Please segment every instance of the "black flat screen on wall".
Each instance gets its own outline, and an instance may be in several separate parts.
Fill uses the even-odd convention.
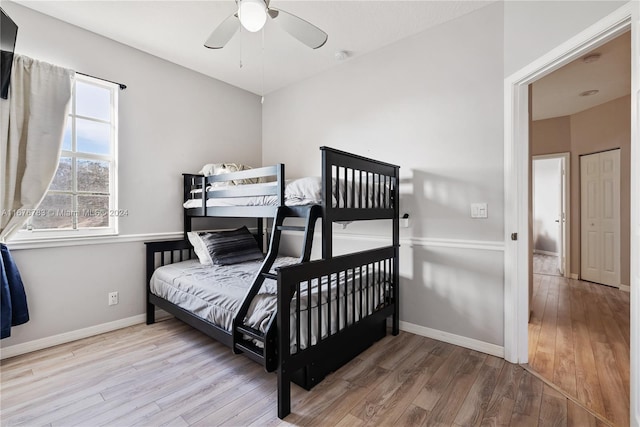
[[[1,21],[0,22],[0,97],[7,100],[10,83],[11,70],[13,61],[13,57],[17,35],[18,27],[12,19],[0,8]]]

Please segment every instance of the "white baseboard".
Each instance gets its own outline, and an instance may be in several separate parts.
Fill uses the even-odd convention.
[[[629,293],[630,293],[630,287],[629,285],[621,284],[618,286],[619,290]],[[571,273],[570,276],[571,279],[579,280],[579,275],[577,274]]]
[[[456,345],[498,357],[504,358],[504,347],[471,338],[465,337],[442,331],[402,321],[400,321],[400,329],[404,331],[412,333]]]
[[[142,314],[123,319],[57,335],[6,347],[0,349],[0,359],[5,359],[82,339],[146,322],[146,314]],[[498,357],[504,358],[504,347],[434,329],[401,321],[400,326],[401,330],[478,351]],[[171,316],[162,310],[156,310],[156,319],[159,320]]]
[[[543,250],[535,249],[533,251],[534,254],[539,254],[544,255],[553,256],[557,257],[559,253],[547,251]]]
[[[146,314],[141,314],[135,316],[85,328],[31,341],[6,347],[0,348],[0,360],[36,351],[90,337],[146,322]],[[166,312],[158,310],[155,317],[159,320],[167,316]]]

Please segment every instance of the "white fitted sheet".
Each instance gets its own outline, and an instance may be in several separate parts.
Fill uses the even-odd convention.
[[[389,189],[387,185],[377,186],[373,183],[362,184],[341,180],[337,190],[338,198],[335,197],[335,187],[333,192],[332,207],[354,207],[354,202],[359,207],[379,207],[390,208]],[[285,182],[285,206],[299,206],[322,203],[322,183],[320,177],[307,177]],[[264,196],[234,197],[216,197],[214,192],[229,189],[228,185],[218,187],[208,187],[208,193],[209,197],[206,202],[206,207],[243,206],[278,206],[278,197],[274,195]],[[191,191],[193,198],[184,202],[183,207],[187,209],[202,207],[201,188]],[[250,187],[258,189],[272,187],[276,184],[272,182],[270,183],[250,184]],[[383,191],[386,198],[380,196]]]

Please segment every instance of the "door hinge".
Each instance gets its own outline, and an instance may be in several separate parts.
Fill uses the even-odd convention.
[[[516,233],[512,233],[511,236],[511,240],[516,241],[518,237],[518,234]]]

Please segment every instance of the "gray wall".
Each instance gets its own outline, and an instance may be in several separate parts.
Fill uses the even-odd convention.
[[[289,175],[320,174],[320,146],[327,145],[401,165],[401,211],[410,213],[411,228],[402,230],[404,236],[401,262],[401,320],[413,324],[502,346],[503,324],[502,316],[503,296],[502,252],[493,250],[493,243],[502,240],[503,208],[502,182],[503,146],[502,113],[503,5],[498,3],[363,56],[355,58],[336,68],[267,96],[263,108],[263,164],[285,161]],[[382,235],[384,226],[353,224],[338,233]],[[470,219],[471,202],[488,202],[489,219]],[[467,241],[477,241],[491,249],[459,248]]]
[[[9,2],[3,2],[3,8],[19,26],[16,52],[100,77],[125,83],[129,88],[120,92],[119,175],[119,205],[130,213],[120,221],[120,241],[135,236],[182,231],[181,173],[188,171],[197,172],[204,163],[232,161],[257,166],[261,165],[261,103],[257,96],[118,43]],[[31,316],[30,323],[12,328],[12,337],[1,341],[4,347],[124,319],[144,313],[144,246],[141,240],[127,243],[17,250],[12,251],[25,281]],[[107,292],[118,290],[121,304],[108,307]]]
[[[499,244],[503,238],[503,79],[621,6],[624,2],[509,2],[497,3],[364,56],[355,58],[336,68],[267,96],[263,109],[263,163],[286,160],[289,173],[300,175],[320,172],[318,146],[327,145],[382,159],[402,166],[401,211],[411,214],[411,228],[401,230],[403,241],[401,264],[402,320],[428,333],[436,330],[501,346],[503,342],[503,253]],[[469,206],[471,202],[488,202],[489,219],[470,219]],[[382,227],[357,225],[339,232],[356,236],[381,234]]]

